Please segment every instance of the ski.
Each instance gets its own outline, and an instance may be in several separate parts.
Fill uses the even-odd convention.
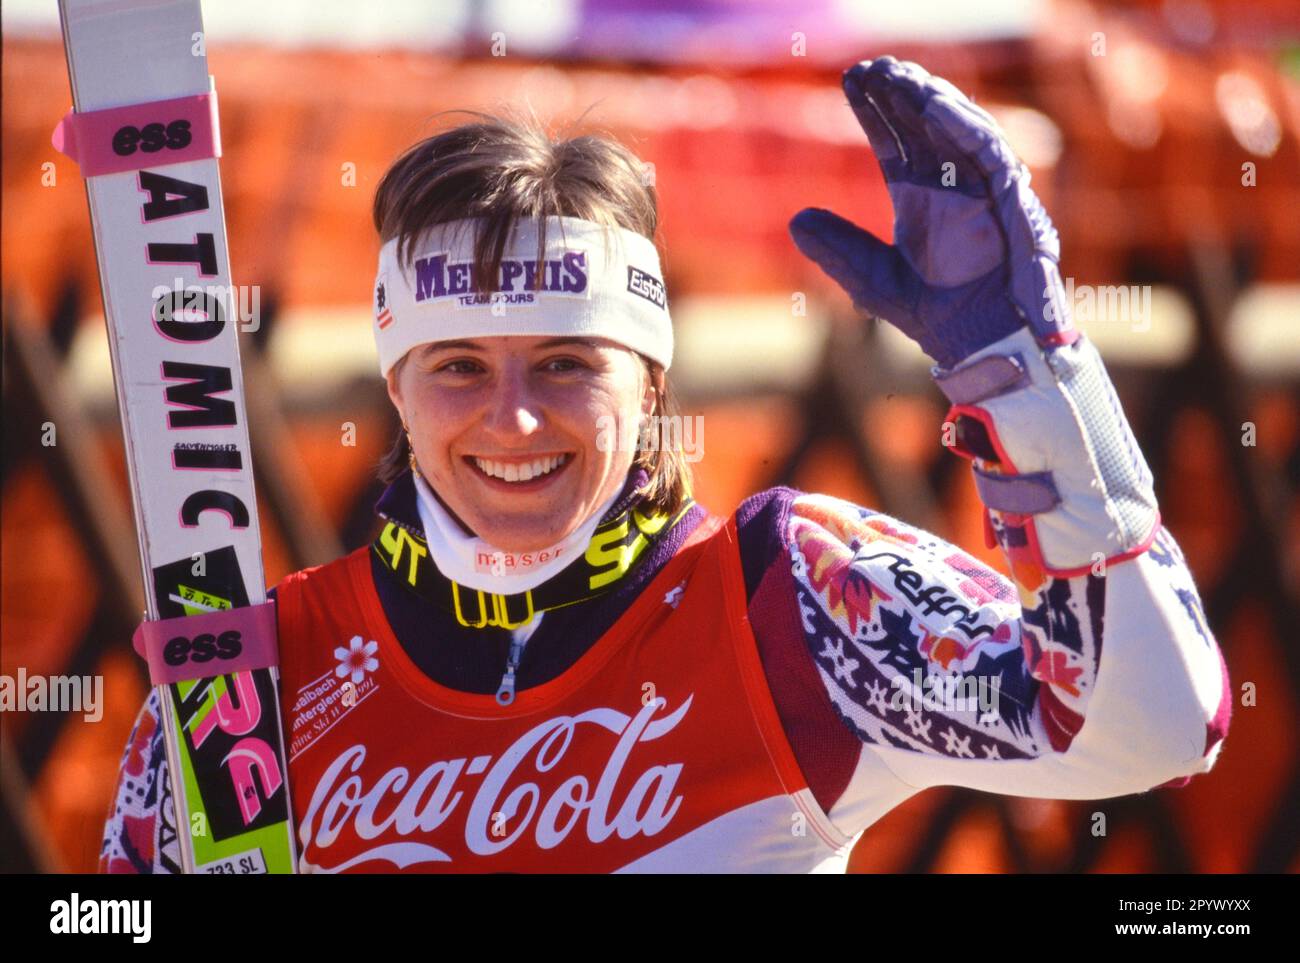
[[[54,145],[77,161],[86,183],[141,558],[147,613],[135,640],[161,699],[180,863],[184,873],[293,873],[296,861],[279,695],[274,609],[266,595],[218,162],[220,139],[199,0],[60,0],[59,8],[74,105],[55,132]]]

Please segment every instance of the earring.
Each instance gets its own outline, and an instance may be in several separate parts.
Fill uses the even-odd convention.
[[[408,451],[408,462],[409,466],[413,472],[418,472],[419,470],[414,451],[414,447],[411,439],[409,427],[403,419],[402,424],[402,428],[405,434]]]

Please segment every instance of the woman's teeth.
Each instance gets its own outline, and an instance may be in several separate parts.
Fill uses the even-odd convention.
[[[502,463],[477,457],[473,458],[476,466],[487,475],[510,482],[525,482],[549,473],[568,461],[568,455],[558,455],[535,460],[530,463]]]

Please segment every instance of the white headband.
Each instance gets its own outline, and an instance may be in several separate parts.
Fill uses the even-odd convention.
[[[414,346],[435,341],[501,335],[600,337],[617,342],[668,368],[672,360],[673,336],[657,249],[649,239],[630,230],[609,228],[582,219],[549,216],[541,291],[536,287],[537,220],[520,218],[505,249],[495,294],[477,295],[473,272],[475,231],[463,229],[479,222],[474,218],[435,225],[416,240],[409,269],[399,267],[396,237],[382,246],[374,292],[374,324],[382,375]]]

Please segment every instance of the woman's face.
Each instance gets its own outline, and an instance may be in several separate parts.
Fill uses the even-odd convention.
[[[494,336],[465,341],[436,342],[415,347],[388,375],[388,392],[408,428],[420,472],[448,509],[468,530],[505,552],[540,551],[569,535],[621,489],[636,453],[619,445],[598,445],[602,426],[633,425],[652,410],[653,392],[643,361],[633,352],[603,339],[530,336]]]

